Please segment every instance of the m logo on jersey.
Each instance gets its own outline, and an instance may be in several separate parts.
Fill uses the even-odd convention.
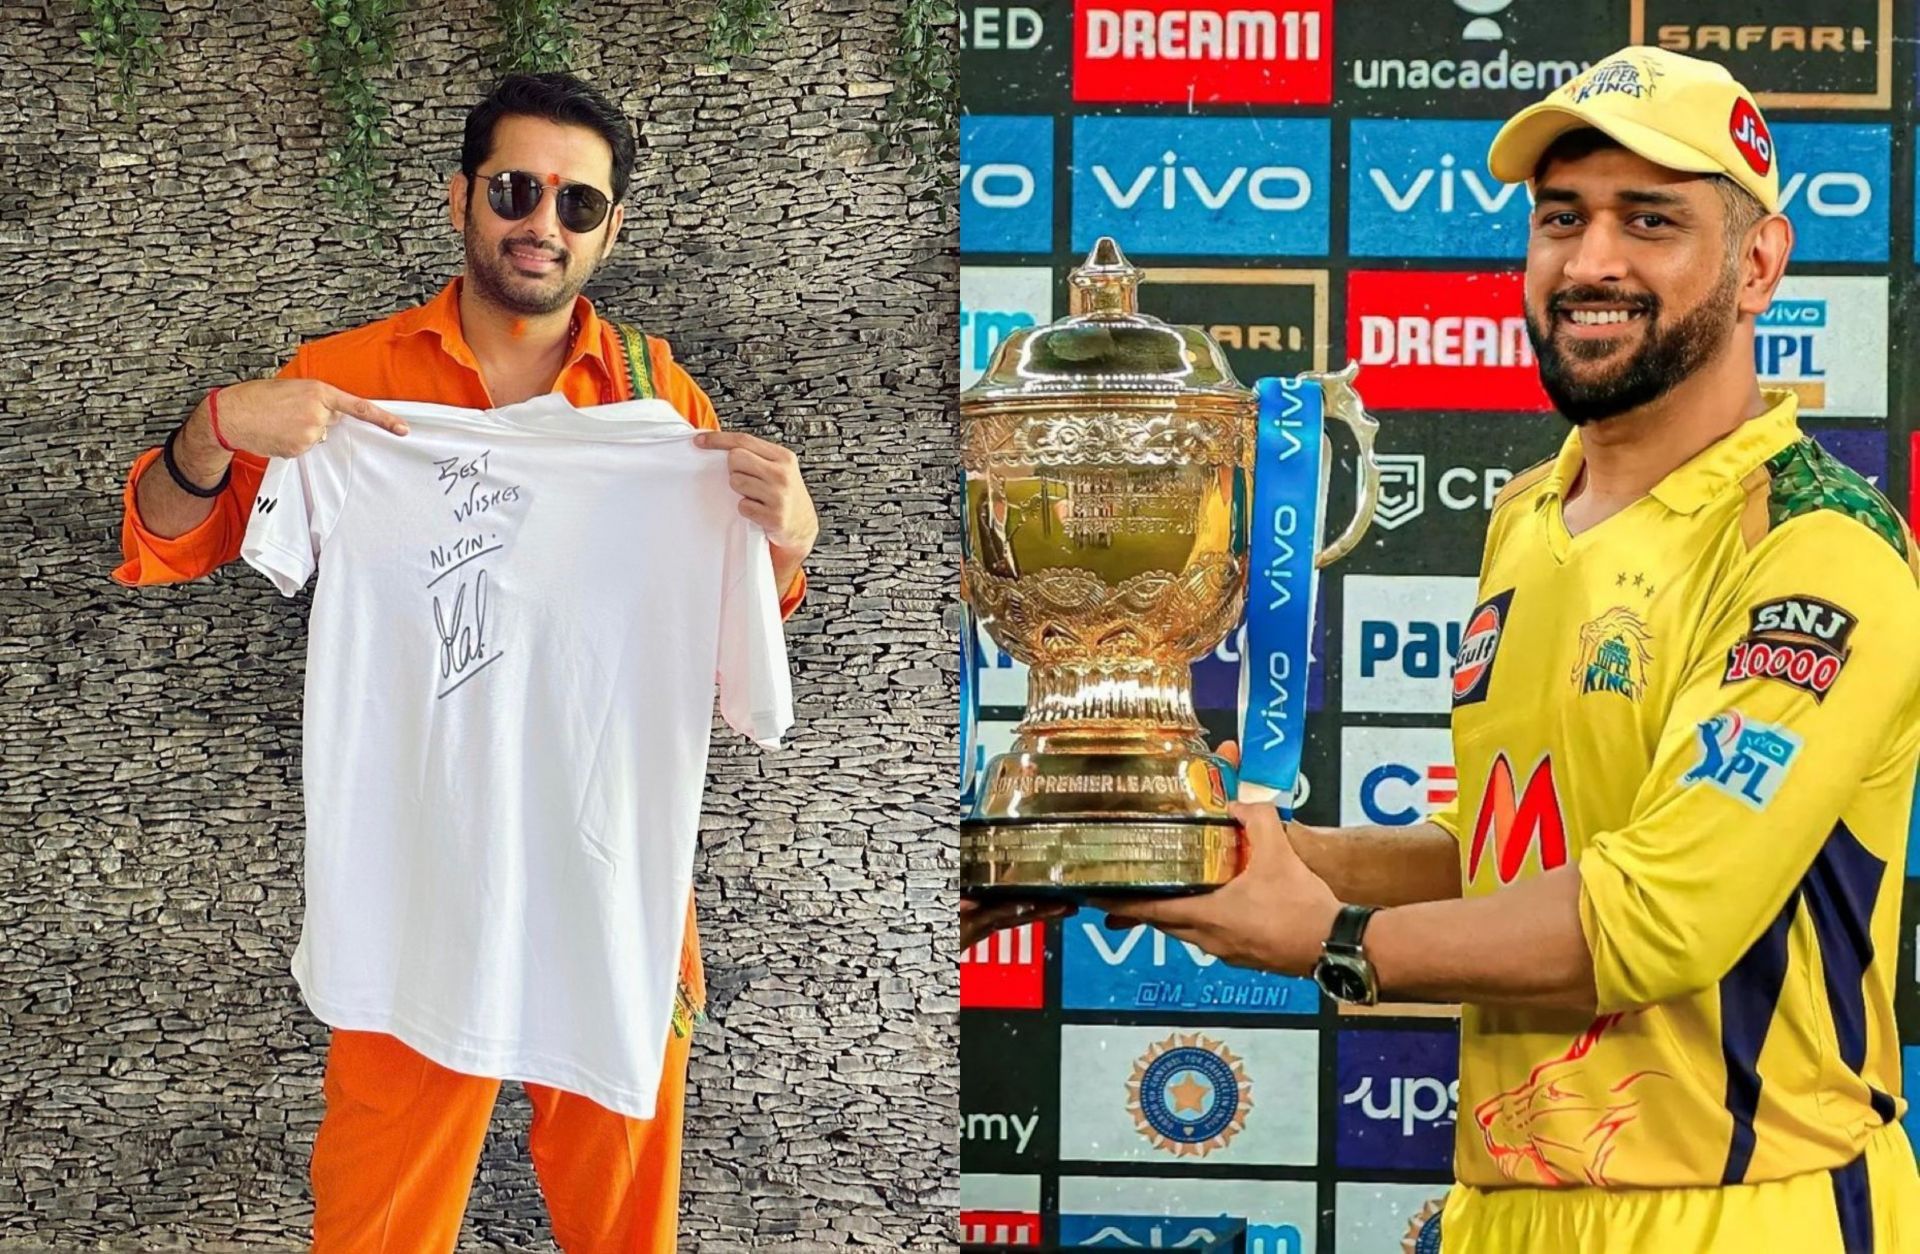
[[[1474,609],[1463,632],[1454,670],[1452,705],[1456,708],[1485,701],[1490,685],[1499,642],[1509,615],[1515,589],[1509,589],[1490,598]]]
[[[1617,605],[1581,628],[1578,659],[1571,675],[1577,692],[1584,694],[1602,692],[1616,693],[1636,703],[1645,692],[1649,665],[1651,632],[1634,611]]]
[[[1686,785],[1705,783],[1737,799],[1756,811],[1765,810],[1784,780],[1803,742],[1799,736],[1786,728],[1746,719],[1736,708],[1710,718],[1697,725],[1699,759],[1680,781]]]
[[[1730,649],[1722,683],[1729,684],[1757,678],[1775,679],[1812,694],[1816,702],[1823,701],[1851,654],[1847,642],[1858,621],[1842,608],[1817,598],[1798,596],[1767,602],[1750,610],[1750,631]]]
[[[1551,871],[1568,861],[1567,839],[1550,756],[1543,756],[1533,769],[1522,792],[1517,790],[1514,769],[1503,751],[1495,756],[1472,834],[1468,865],[1468,880],[1474,882],[1491,845],[1496,876],[1503,886],[1520,878],[1529,851],[1537,844],[1540,872]]]
[[[277,498],[270,497],[262,495],[256,499],[256,512],[262,515],[270,514],[277,505]]]

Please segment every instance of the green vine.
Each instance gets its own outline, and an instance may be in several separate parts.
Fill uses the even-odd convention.
[[[81,45],[91,53],[96,68],[113,68],[112,98],[122,114],[131,118],[135,111],[135,93],[140,80],[155,68],[160,57],[160,45],[156,36],[160,22],[158,16],[148,11],[136,0],[83,0],[88,24],[80,32]]]
[[[914,157],[912,176],[927,179],[944,216],[957,186],[958,117],[956,91],[957,13],[951,0],[906,0],[901,17],[896,54],[890,67],[897,84],[881,143],[883,156],[895,146],[904,146]]]
[[[715,0],[708,22],[708,59],[714,64],[725,66],[735,57],[751,55],[779,24],[778,0]]]
[[[301,43],[323,85],[326,99],[343,129],[339,141],[329,152],[331,173],[323,179],[323,187],[345,213],[357,236],[364,238],[393,220],[388,185],[382,178],[389,166],[385,154],[390,138],[386,129],[391,112],[375,91],[372,74],[392,64],[395,18],[399,0],[312,0],[321,22],[319,33]]]
[[[571,69],[577,32],[566,19],[567,0],[494,0],[494,20],[501,39],[490,50],[495,67],[502,73],[536,73]]]

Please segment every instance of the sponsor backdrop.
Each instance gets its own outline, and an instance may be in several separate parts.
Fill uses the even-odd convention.
[[[1799,390],[1809,431],[1908,508],[1914,379],[1903,364],[1916,324],[1907,302],[1920,246],[1913,149],[1920,108],[1911,46],[1914,0],[1269,0],[1265,3],[1090,0],[1003,4],[961,0],[961,385],[971,384],[1006,334],[1065,312],[1064,274],[1098,235],[1111,232],[1150,275],[1141,300],[1149,313],[1209,328],[1244,379],[1360,361],[1359,388],[1378,417],[1386,487],[1368,542],[1322,582],[1300,813],[1314,823],[1410,823],[1454,797],[1447,699],[1491,501],[1512,474],[1552,454],[1566,431],[1539,387],[1519,305],[1527,195],[1488,176],[1484,152],[1501,119],[1609,52],[1635,40],[1722,60],[1758,93],[1778,141],[1797,254],[1755,350],[1764,377]],[[962,1211],[968,1240],[1159,1249],[1196,1244],[1225,1214],[1248,1220],[1254,1254],[1397,1254],[1446,1189],[1456,1116],[1457,1030],[1444,1007],[1343,1014],[1306,982],[1236,971],[1147,928],[1115,933],[1086,913],[990,938],[962,959]],[[982,743],[1004,749],[1025,694],[1022,670],[984,640]],[[1195,667],[1198,705],[1215,738],[1232,733],[1238,662],[1231,640]],[[1902,970],[1910,1075],[1920,1070],[1920,1006],[1909,935]],[[1334,516],[1351,511],[1354,468],[1343,458],[1334,474]]]

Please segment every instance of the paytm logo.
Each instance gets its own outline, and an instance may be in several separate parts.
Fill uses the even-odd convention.
[[[1469,576],[1392,576],[1350,575],[1343,581],[1342,703],[1347,712],[1448,714],[1452,707],[1451,677],[1464,621],[1475,605],[1478,580]]]
[[[1500,123],[1471,121],[1356,119],[1351,125],[1351,158],[1349,167],[1350,253],[1355,256],[1474,258],[1519,258],[1525,255],[1530,204],[1522,184],[1503,184],[1487,171],[1484,157]]]
[[[1053,313],[1053,273],[1045,267],[960,267],[960,387],[971,387],[989,366],[994,350],[1014,332],[1052,321]]]
[[[1781,161],[1781,208],[1794,225],[1794,260],[1818,262],[1887,262],[1891,155],[1891,127],[1881,124],[1784,123],[1772,127]]]
[[[1039,116],[962,116],[960,127],[960,247],[963,252],[1010,253],[1051,253],[1054,199],[1052,195],[1053,119]]]
[[[1206,952],[1143,924],[1123,932],[1110,931],[1102,924],[1100,911],[1083,910],[1062,923],[1063,946],[1061,1004],[1066,1009],[1107,1010],[1204,1011],[1261,1014],[1313,1014],[1319,1007],[1318,989],[1311,980],[1274,975],[1227,965]]]
[[[1341,824],[1411,825],[1456,802],[1458,793],[1450,733],[1445,727],[1419,728],[1347,727],[1342,732],[1341,791]]]
[[[1328,247],[1328,196],[1330,125],[1326,119],[1081,117],[1074,120],[1072,232],[1075,250],[1087,249],[1100,235],[1114,236],[1138,253],[1286,256],[1322,256]]]

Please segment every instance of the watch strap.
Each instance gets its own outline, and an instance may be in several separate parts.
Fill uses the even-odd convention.
[[[1363,935],[1372,917],[1379,911],[1379,906],[1343,905],[1337,916],[1326,943],[1327,948],[1356,953],[1360,952]]]

